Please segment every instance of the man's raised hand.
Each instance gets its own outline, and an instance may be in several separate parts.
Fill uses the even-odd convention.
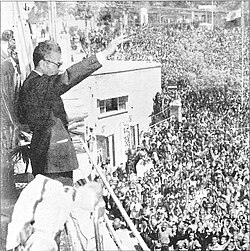
[[[108,44],[107,48],[105,48],[102,52],[103,55],[106,59],[109,55],[110,57],[116,50],[119,45],[128,41],[132,39],[132,36],[130,35],[121,35],[119,36],[114,39]]]

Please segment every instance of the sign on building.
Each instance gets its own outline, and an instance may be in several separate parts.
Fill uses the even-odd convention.
[[[148,13],[146,8],[141,8],[140,11],[140,24],[143,25],[144,23],[144,25],[148,24]]]

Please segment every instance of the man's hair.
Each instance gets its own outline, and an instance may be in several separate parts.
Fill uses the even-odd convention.
[[[14,38],[14,32],[11,30],[7,30],[3,31],[3,32],[1,36],[1,40],[3,41],[7,41],[8,42]]]
[[[61,53],[61,49],[59,45],[55,42],[50,40],[45,40],[45,41],[38,43],[38,44],[34,50],[33,55],[33,60],[35,67],[38,66],[39,62],[44,59],[45,56],[50,54],[52,50],[53,51],[56,52]]]

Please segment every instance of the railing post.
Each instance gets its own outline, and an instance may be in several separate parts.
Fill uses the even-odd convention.
[[[95,236],[96,246],[96,250],[98,251],[102,251],[103,249],[101,247],[100,234],[99,230],[98,217],[98,209],[96,208],[95,207],[93,220],[94,228]]]

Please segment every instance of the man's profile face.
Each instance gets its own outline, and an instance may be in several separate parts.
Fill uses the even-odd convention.
[[[42,66],[43,72],[45,74],[49,76],[55,75],[59,73],[59,68],[60,68],[59,64],[61,64],[61,53],[52,51],[49,53],[51,54],[45,55]]]
[[[11,50],[15,50],[16,48],[16,44],[15,39],[11,38],[13,39],[10,39],[9,43],[9,47]]]

